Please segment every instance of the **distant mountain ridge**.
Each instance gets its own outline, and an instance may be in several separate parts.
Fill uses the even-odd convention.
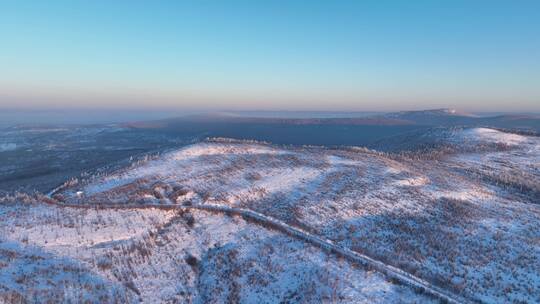
[[[193,115],[153,121],[134,122],[123,125],[127,127],[140,128],[175,128],[182,127],[188,124],[246,124],[289,125],[333,125],[398,126],[416,125],[423,126],[480,126],[513,129],[530,130],[540,133],[540,115],[512,114],[505,114],[493,116],[483,116],[448,108],[395,112],[359,117],[307,118],[291,118],[265,117],[234,115],[230,113],[217,113]]]
[[[475,117],[479,117],[472,113],[461,111],[451,108],[441,108],[439,109],[418,110],[412,111],[405,111],[393,112],[385,115],[391,117],[396,116],[394,117],[405,116],[420,116],[424,115],[437,116],[460,116]]]

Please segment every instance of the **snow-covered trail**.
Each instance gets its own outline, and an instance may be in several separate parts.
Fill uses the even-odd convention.
[[[165,210],[183,210],[187,211],[193,209],[232,215],[239,215],[246,219],[267,227],[283,232],[293,237],[310,243],[320,248],[345,258],[352,262],[360,264],[364,266],[370,267],[401,283],[426,293],[446,303],[472,303],[462,297],[440,288],[399,268],[389,265],[365,255],[337,245],[330,240],[321,238],[303,230],[292,226],[274,218],[248,209],[231,207],[215,204],[193,205],[189,206],[177,205],[131,205],[121,204],[99,205],[88,205],[68,204],[49,198],[44,202],[64,207],[90,209],[152,209],[150,208]]]

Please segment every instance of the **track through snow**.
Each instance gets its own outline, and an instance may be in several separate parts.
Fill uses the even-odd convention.
[[[238,215],[244,218],[286,233],[286,234],[310,243],[320,248],[343,257],[352,262],[360,264],[364,266],[370,267],[401,283],[426,293],[446,303],[472,303],[460,296],[459,296],[442,289],[405,271],[349,249],[336,245],[331,240],[323,239],[301,229],[294,227],[274,218],[265,215],[248,209],[238,208],[214,204],[196,205],[189,206],[175,205],[131,205],[121,204],[99,205],[82,205],[62,203],[51,199],[47,203],[65,207],[89,209],[97,208],[100,209],[152,209],[150,208],[165,210],[188,210],[193,209],[232,215]]]

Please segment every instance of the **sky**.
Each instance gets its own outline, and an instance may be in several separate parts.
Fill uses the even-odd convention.
[[[489,111],[540,112],[540,1],[314,1],[289,0],[247,1],[123,1],[55,1],[0,1],[0,109],[120,109],[157,111],[220,110],[391,111],[450,107],[468,111]]]

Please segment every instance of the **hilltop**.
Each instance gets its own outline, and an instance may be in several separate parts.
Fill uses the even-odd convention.
[[[71,277],[80,277],[81,268],[91,272],[87,294],[73,294],[79,297],[104,297],[147,302],[160,296],[163,301],[212,301],[277,302],[291,299],[301,302],[392,302],[397,299],[407,302],[437,301],[437,289],[457,300],[489,302],[537,302],[540,259],[534,240],[539,238],[538,208],[540,169],[540,138],[483,128],[430,130],[449,145],[471,148],[403,154],[384,153],[363,148],[288,147],[263,143],[218,139],[192,145],[152,158],[136,162],[112,172],[69,182],[52,194],[52,198],[28,198],[28,204],[16,198],[1,206],[4,256],[12,256],[9,269],[27,269],[24,277],[13,277],[5,272],[3,287],[10,296],[22,296],[28,286],[44,286],[39,282],[17,285],[18,280],[44,280],[69,263]],[[380,264],[375,271],[350,259],[325,250],[308,238],[290,236],[265,217],[326,241],[332,246],[374,259]],[[189,206],[215,206],[256,212],[265,218],[253,222],[247,217],[194,209]],[[43,262],[32,262],[25,257],[36,256],[36,261],[51,255],[56,257],[50,272],[42,273]],[[416,280],[426,281],[426,294],[418,294]],[[404,278],[387,271],[395,268],[404,273]],[[45,296],[53,296],[48,287],[38,291]]]

